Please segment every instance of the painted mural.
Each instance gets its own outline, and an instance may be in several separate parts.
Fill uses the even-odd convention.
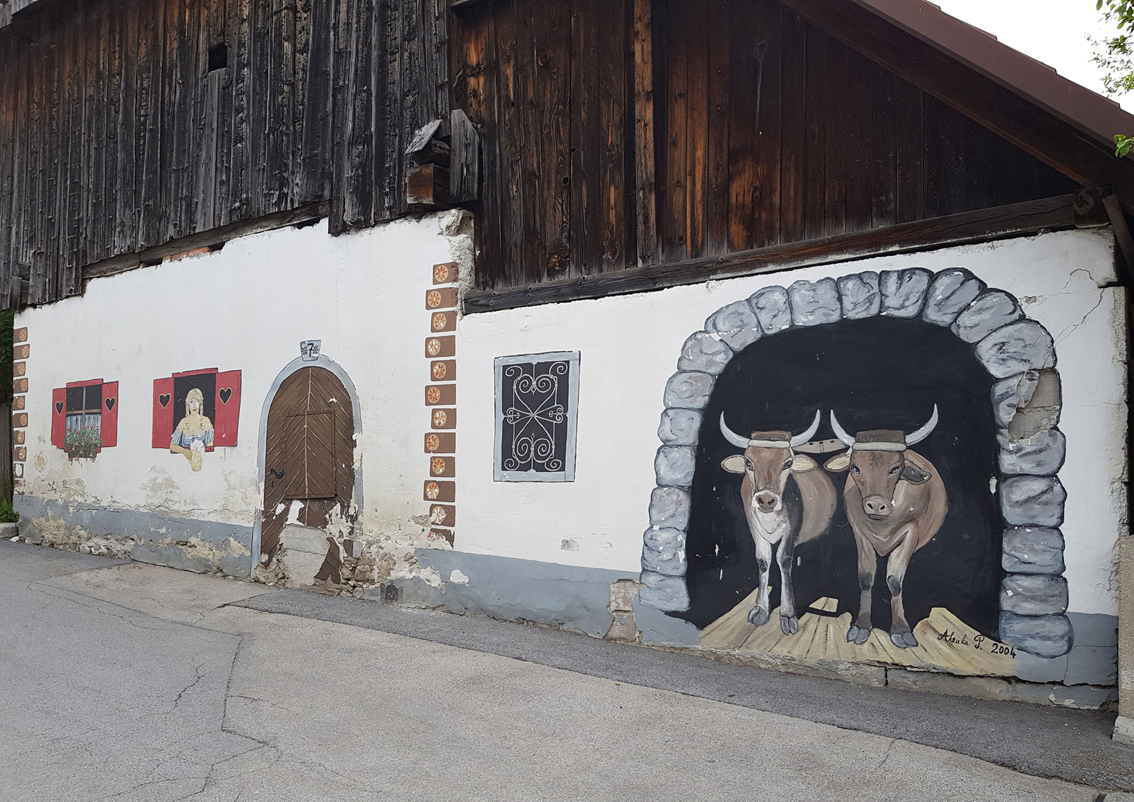
[[[1021,560],[1021,540],[1058,539],[1065,494],[1055,475],[1063,463],[1064,438],[1057,428],[1060,398],[1052,337],[1035,322],[1024,319],[1017,302],[962,270],[913,270],[854,275],[770,288],[721,309],[687,343],[667,389],[656,468],[658,477],[643,554],[643,601],[698,626],[705,648],[806,661],[868,661],[977,674],[1013,674],[1017,648],[1043,658],[1064,655],[1072,645],[1062,558],[1039,565]]]
[[[118,399],[118,382],[105,382],[101,379],[67,383],[66,387],[53,389],[52,396],[51,441],[52,445],[65,451],[70,461],[86,459],[94,461],[102,449],[117,445]]]
[[[241,371],[220,372],[215,368],[173,374],[170,378],[155,379],[153,389],[153,414],[152,447],[165,449],[184,458],[195,473],[203,469],[204,455],[218,447],[236,446],[239,415]]]

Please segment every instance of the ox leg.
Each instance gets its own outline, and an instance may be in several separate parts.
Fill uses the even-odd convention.
[[[759,573],[759,592],[757,605],[750,610],[747,619],[753,625],[760,626],[768,622],[770,618],[769,587],[769,575],[772,556],[772,545],[762,537],[755,537],[754,541]]]
[[[777,560],[780,569],[782,581],[781,602],[779,615],[781,630],[786,636],[798,632],[799,627],[795,604],[794,591],[792,579],[792,570],[794,558],[794,538],[790,536],[784,538],[781,542]]]
[[[899,648],[905,648],[919,645],[906,619],[902,594],[905,574],[910,560],[915,549],[915,540],[912,530],[907,530],[901,542],[889,556],[887,563],[887,585],[891,593],[892,622],[890,632],[890,638],[893,644]]]
[[[871,621],[872,607],[872,592],[877,564],[877,555],[872,545],[863,537],[855,533],[855,539],[857,551],[858,582],[860,590],[860,603],[858,615],[848,631],[846,638],[847,642],[853,642],[857,645],[863,645],[869,637],[872,627]]]

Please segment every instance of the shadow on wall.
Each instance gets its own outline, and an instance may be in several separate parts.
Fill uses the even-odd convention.
[[[990,401],[993,380],[973,355],[972,347],[945,328],[919,320],[878,317],[792,330],[758,340],[735,356],[720,375],[705,411],[699,437],[686,551],[690,609],[672,614],[702,628],[724,615],[757,587],[758,575],[754,546],[743,512],[739,490],[741,477],[722,470],[721,461],[739,450],[725,440],[718,426],[723,411],[731,429],[745,435],[755,431],[805,431],[819,409],[823,419],[813,439],[835,438],[828,417],[833,409],[848,433],[874,429],[900,429],[908,433],[926,423],[936,403],[941,417],[933,433],[916,448],[939,470],[948,494],[948,514],[937,536],[913,555],[904,582],[905,608],[911,627],[928,616],[932,607],[946,607],[966,623],[992,638],[998,635],[1002,524],[994,480],[997,475],[996,428]],[[840,500],[828,534],[796,547],[793,573],[797,603],[805,606],[824,596],[838,600],[836,615],[858,612],[857,550],[841,496],[847,473],[831,473]],[[885,631],[890,628],[890,593],[885,584],[885,559],[880,557],[873,592],[873,625]],[[777,608],[782,580],[773,561],[771,608]],[[799,493],[789,481],[788,492]]]

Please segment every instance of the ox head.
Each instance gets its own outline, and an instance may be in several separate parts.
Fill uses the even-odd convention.
[[[900,480],[915,484],[924,484],[931,476],[905,459],[907,448],[924,440],[934,429],[938,421],[938,410],[935,404],[931,417],[922,427],[907,435],[899,430],[875,430],[859,432],[854,438],[843,429],[832,410],[830,417],[832,428],[838,439],[849,447],[846,452],[829,460],[825,465],[826,470],[837,472],[849,471],[850,477],[860,492],[864,514],[875,520],[883,520],[893,512],[895,491]]]
[[[762,512],[779,511],[783,505],[783,494],[789,474],[793,472],[801,472],[817,468],[816,463],[807,456],[795,454],[793,449],[809,441],[818,428],[822,416],[817,409],[812,425],[805,431],[797,435],[785,431],[753,432],[750,437],[743,437],[733,432],[727,427],[723,412],[720,419],[720,429],[726,440],[734,446],[744,449],[743,454],[730,456],[721,462],[722,468],[730,473],[748,474],[753,490],[753,498],[744,500]]]

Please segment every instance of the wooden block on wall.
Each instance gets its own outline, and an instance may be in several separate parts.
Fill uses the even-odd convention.
[[[424,500],[428,501],[451,502],[455,501],[455,482],[449,481],[440,481],[428,480],[424,482],[423,494]]]
[[[457,289],[453,287],[430,289],[426,293],[426,309],[430,311],[442,309],[454,309],[457,305]]]
[[[438,382],[445,381],[455,381],[456,377],[456,360],[440,360],[431,362],[430,371],[430,378],[434,381]]]
[[[433,265],[433,281],[434,285],[438,285],[456,283],[459,277],[459,265],[455,262],[444,263]]]
[[[18,395],[13,397],[12,404],[12,410],[21,410],[25,409],[25,403],[26,397],[23,395]]]
[[[26,446],[18,446],[14,448],[14,460],[17,462],[22,462],[26,461]]]
[[[434,528],[429,531],[428,538],[434,540],[446,540],[450,545],[454,545],[454,532],[450,529],[444,529]]]
[[[456,417],[456,410],[452,408],[448,409],[437,408],[432,410],[431,417],[431,428],[436,429],[455,429]]]
[[[13,362],[13,377],[23,377],[26,373],[26,362]]]
[[[28,390],[28,378],[21,378],[23,379],[18,379],[13,382],[13,393],[26,393]]]
[[[28,412],[13,414],[12,423],[13,427],[20,428],[28,427]]]
[[[441,385],[428,385],[425,389],[425,401],[427,405],[432,406],[440,405],[451,406],[455,404],[456,400],[455,392],[457,387],[453,384],[443,384]]]
[[[455,476],[455,456],[433,456],[430,460],[430,477],[439,477],[450,478]]]
[[[455,433],[451,432],[434,432],[425,434],[424,445],[424,449],[426,453],[432,453],[451,454],[455,452]]]
[[[25,431],[21,429],[16,429],[13,431],[14,443],[20,445],[24,444],[26,435]]]
[[[455,356],[455,336],[451,336],[430,337],[425,340],[425,354],[426,358],[447,357]]]
[[[22,343],[27,341],[28,337],[28,329],[25,327],[13,330],[13,341],[17,343]]]
[[[30,358],[30,345],[25,344],[14,346],[13,353],[13,358],[17,360]]]
[[[452,310],[448,311],[440,311],[432,313],[430,325],[433,332],[446,332],[455,331],[456,317],[456,312]]]

